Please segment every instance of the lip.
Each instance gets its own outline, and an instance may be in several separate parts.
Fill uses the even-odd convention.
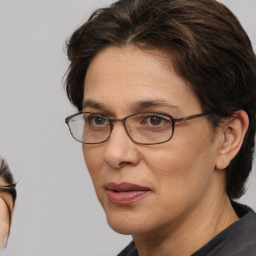
[[[108,182],[105,187],[107,191],[107,196],[109,201],[115,204],[122,205],[129,204],[134,202],[148,194],[151,190],[147,187],[142,186],[135,184],[124,182],[118,184],[113,182]]]

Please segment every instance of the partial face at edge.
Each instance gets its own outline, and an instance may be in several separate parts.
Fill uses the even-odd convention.
[[[103,144],[95,145],[83,145],[84,158],[92,179],[98,198],[105,212],[109,225],[118,232],[128,234],[151,232],[166,226],[170,226],[177,221],[187,217],[193,209],[212,196],[220,186],[214,177],[215,164],[218,148],[218,138],[213,139],[213,133],[207,118],[203,117],[176,125],[173,137],[170,141],[159,145],[143,146],[132,142],[126,133],[121,123],[116,123],[109,140]],[[84,111],[98,112],[119,118],[141,111],[155,111],[167,113],[174,117],[180,117],[195,114],[202,112],[200,104],[184,80],[177,75],[167,63],[160,58],[134,47],[119,48],[112,46],[100,51],[90,64],[85,78],[84,91],[84,100],[92,100],[102,105],[100,109],[95,106],[86,107]],[[117,184],[128,183],[147,188],[148,192],[137,200],[127,204],[120,204],[114,203],[109,199],[106,187],[111,183]],[[150,102],[166,103],[140,109],[134,108],[141,102]],[[224,190],[224,186],[220,188]]]
[[[14,205],[12,197],[8,192],[4,192],[0,191],[0,250],[4,247],[9,234],[10,226],[10,217],[9,215],[8,206],[10,207],[11,211],[13,211]],[[0,177],[0,186],[2,186],[6,185],[6,184]]]

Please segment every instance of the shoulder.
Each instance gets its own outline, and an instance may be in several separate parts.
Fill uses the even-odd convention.
[[[214,238],[208,243],[192,255],[193,256],[250,256],[256,256],[256,215],[254,211],[250,208],[244,205],[233,202],[231,202],[236,212],[240,219],[234,223]],[[139,256],[134,242],[133,241],[116,256]]]
[[[232,202],[233,207],[240,218],[237,222],[234,223],[214,238],[197,252],[192,255],[195,256],[215,256],[219,255],[234,256],[256,256],[256,215],[254,211],[248,207],[244,205],[239,204],[235,202]]]
[[[252,256],[256,255],[256,213],[250,208],[248,206],[236,203],[232,203],[235,210],[240,218],[239,220],[228,228],[228,234],[230,237],[228,240],[228,244],[229,246],[234,248],[234,256]]]

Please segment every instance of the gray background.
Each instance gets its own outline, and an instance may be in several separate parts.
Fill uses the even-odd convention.
[[[0,130],[0,152],[8,161],[18,183],[18,197],[11,234],[6,252],[8,256],[82,256],[116,255],[128,242],[132,238],[114,233],[106,223],[104,214],[98,203],[82,156],[81,145],[72,139],[64,122],[65,117],[76,112],[66,98],[63,88],[62,79],[68,65],[67,59],[64,53],[64,43],[73,30],[86,19],[92,10],[110,3],[110,0],[44,0],[0,0],[0,115],[1,119]],[[256,20],[255,16],[256,4],[254,0],[228,0],[224,1],[238,17],[248,33],[256,50]],[[254,164],[254,171],[248,183],[249,188],[246,194],[240,201],[248,204],[256,210],[256,177]]]

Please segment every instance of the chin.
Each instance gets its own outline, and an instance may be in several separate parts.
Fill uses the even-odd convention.
[[[117,233],[124,235],[131,235],[135,233],[135,231],[129,227],[121,225],[116,225],[108,222],[109,225],[111,229]]]
[[[121,208],[115,211],[113,211],[105,210],[107,221],[110,227],[116,232],[125,235],[132,235],[132,234],[148,232],[150,228],[150,221],[146,221],[148,220],[147,216],[144,214],[139,213],[130,209],[126,209],[121,207]]]
[[[111,229],[120,234],[127,235],[131,235],[136,233],[140,233],[141,231],[141,230],[138,225],[135,224],[131,225],[132,224],[127,221],[127,222],[124,220],[117,221],[115,220],[111,220],[107,219],[108,223],[111,228]]]

